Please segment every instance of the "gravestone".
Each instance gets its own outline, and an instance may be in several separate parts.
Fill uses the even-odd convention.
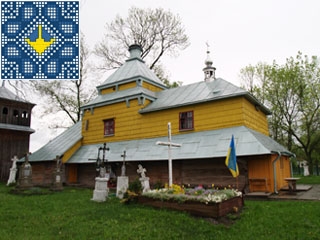
[[[28,152],[25,156],[25,162],[20,166],[19,173],[18,184],[18,188],[23,189],[28,189],[33,187],[32,180],[32,167],[28,160],[28,154],[29,156]]]
[[[7,184],[8,187],[11,184],[16,183],[16,179],[17,167],[16,163],[18,160],[17,156],[13,156],[15,157],[10,160],[14,163],[12,163],[12,167],[10,169],[10,173],[9,178]]]
[[[117,177],[117,189],[116,196],[121,199],[123,198],[124,194],[127,190],[129,185],[129,180],[128,176],[125,176],[126,174],[125,160],[126,156],[126,151],[124,151],[124,153],[120,156],[123,157],[123,164],[121,168],[121,176]]]
[[[62,176],[61,165],[62,167],[62,162],[59,156],[56,156],[56,168],[54,169],[53,176],[53,181],[51,189],[56,191],[60,191],[63,190]]]
[[[144,192],[148,192],[150,190],[149,177],[147,177],[145,173],[146,171],[146,169],[141,166],[143,165],[139,164],[138,166],[137,173],[142,175],[141,176],[139,179],[141,183],[143,191]]]
[[[91,200],[99,202],[104,202],[108,196],[108,190],[109,192],[108,185],[108,180],[109,179],[105,178],[96,177],[95,180],[95,188],[93,194],[93,198]]]
[[[104,142],[103,147],[98,148],[98,156],[96,160],[97,162],[97,171],[99,171],[99,177],[95,177],[95,188],[93,192],[93,197],[91,200],[98,202],[104,202],[108,196],[109,189],[108,188],[108,183],[110,176],[106,172],[106,165],[105,163],[107,162],[106,155],[106,151],[109,151],[109,149]],[[103,154],[102,160],[101,162],[100,155],[100,154],[101,150]]]

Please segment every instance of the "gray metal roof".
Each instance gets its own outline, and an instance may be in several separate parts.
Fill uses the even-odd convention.
[[[29,161],[50,161],[56,158],[57,155],[61,156],[82,138],[81,131],[81,126],[82,126],[81,122],[79,122],[74,125],[52,140],[46,144],[41,148],[29,156]]]
[[[117,84],[126,82],[141,78],[142,79],[152,82],[158,86],[164,89],[166,89],[167,88],[151,69],[146,65],[142,59],[138,57],[133,57],[135,58],[130,58],[118,69],[110,76],[109,76],[105,82],[99,86],[96,87],[99,89]]]
[[[5,87],[4,86],[0,86],[0,98],[6,99],[14,101],[27,103],[31,104],[33,104],[21,98],[13,93]]]
[[[247,91],[232,84],[224,79],[218,78],[213,81],[209,82],[204,82],[204,81],[188,85],[170,89],[162,91],[156,93],[156,100],[144,108],[139,112],[143,113],[161,110],[171,108],[189,105],[199,103],[218,100],[228,98],[239,96],[243,96],[256,105],[259,105],[260,109],[267,114],[272,113],[256,99]]]
[[[0,129],[10,130],[19,131],[34,133],[35,131],[35,130],[27,126],[18,125],[8,124],[0,123]]]
[[[133,98],[137,98],[138,96],[142,96],[154,100],[156,96],[155,92],[149,90],[141,87],[135,87],[137,88],[132,88],[107,94],[99,95],[94,99],[81,107],[83,109],[93,107],[102,106],[115,103],[117,102],[124,101],[127,99],[129,100]]]
[[[282,152],[283,154],[292,155],[289,151],[269,137],[246,127],[242,126],[217,130],[182,134],[172,136],[172,142],[182,144],[182,147],[172,149],[172,158],[175,160],[192,159],[225,157],[228,150],[232,134],[233,134],[235,139],[237,156],[246,156],[270,154],[273,152]],[[117,162],[122,161],[121,155],[125,149],[126,151],[126,161],[143,161],[168,160],[168,148],[165,146],[156,145],[156,141],[167,141],[167,137],[160,137],[156,138],[106,143],[110,150],[107,154],[107,158],[109,162]],[[102,146],[102,144],[95,144],[93,145],[84,145],[71,157],[67,163],[90,163],[89,159],[97,159],[98,148]]]

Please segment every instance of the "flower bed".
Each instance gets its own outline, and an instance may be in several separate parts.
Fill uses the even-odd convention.
[[[199,189],[192,189],[184,190],[174,186],[171,188],[167,188],[156,190],[152,190],[148,192],[144,193],[138,197],[138,203],[158,208],[162,208],[175,210],[188,212],[193,215],[204,217],[218,218],[226,215],[229,213],[236,212],[242,209],[244,203],[243,198],[241,192],[231,189],[219,190],[209,189],[211,190]]]

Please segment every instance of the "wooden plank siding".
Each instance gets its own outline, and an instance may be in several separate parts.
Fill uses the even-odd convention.
[[[101,90],[100,94],[104,95],[105,94],[112,93],[116,91],[116,87],[114,85],[113,87],[105,88]]]
[[[232,177],[230,172],[224,163],[225,159],[219,158],[221,159],[207,159],[173,160],[173,183],[190,187],[201,185],[206,188],[211,188],[213,183],[215,188],[216,186],[222,188],[231,186],[236,188],[237,184],[237,179]],[[146,174],[150,179],[150,184],[152,188],[157,184],[161,183],[164,187],[164,184],[168,183],[168,161],[146,161],[142,162],[126,162],[126,174],[129,178],[129,183],[139,178],[137,172],[138,164],[141,164],[147,170]],[[94,186],[94,180],[96,175],[95,171],[94,164],[78,164],[78,175],[82,177],[78,179],[80,185],[92,187]],[[247,165],[245,160],[239,160],[239,167],[240,175],[238,179],[238,183],[239,189],[243,190],[245,187],[247,179]],[[111,163],[112,168],[116,175],[116,176],[120,176],[122,163]],[[74,165],[73,163],[68,166]]]
[[[255,114],[254,111],[256,111],[244,97],[238,98],[226,99],[219,101],[197,104],[148,113],[140,114],[139,111],[143,106],[139,104],[138,100],[134,99],[130,101],[129,107],[123,102],[113,104],[102,107],[95,107],[92,113],[90,110],[84,112],[82,124],[83,144],[94,144],[109,141],[117,141],[157,137],[162,136],[166,136],[167,132],[166,126],[169,121],[172,125],[172,135],[179,134],[179,112],[194,111],[194,129],[191,131],[202,131],[219,129],[243,125],[268,135],[267,117],[262,113]],[[103,120],[115,118],[115,135],[106,137],[103,135],[104,129]]]
[[[262,111],[255,107],[252,103],[245,99],[244,98],[242,102],[243,106],[244,125],[249,127],[259,132],[268,136],[269,136],[268,123],[266,116]]]
[[[56,163],[53,161],[49,161],[51,162],[33,162],[31,163],[32,169],[32,182],[34,186],[51,186],[53,182],[53,174],[56,168]],[[62,167],[62,173],[61,175],[63,179],[62,178],[62,182],[65,182],[64,175],[65,177],[64,171],[64,167]]]
[[[143,81],[142,83],[142,87],[151,91],[155,92],[162,91],[163,89],[159,87],[149,83],[150,82]]]
[[[250,192],[258,192],[263,191],[270,192],[274,192],[274,171],[273,162],[277,157],[276,153],[272,155],[267,155],[251,157],[248,161],[248,179],[255,179],[257,180],[262,179],[266,179],[267,183],[267,190],[264,184],[258,184],[250,183]],[[275,166],[276,168],[276,180],[277,190],[287,185],[285,178],[290,177],[290,159],[286,156],[281,156],[281,158],[277,161]]]
[[[12,161],[11,160],[16,154],[18,158],[22,158],[29,150],[29,139],[30,133],[26,132],[17,131],[0,129],[0,164],[0,180],[5,181],[7,181],[9,177],[10,169],[12,165]]]
[[[133,88],[138,86],[138,83],[135,81],[133,81],[133,82],[121,84],[117,85],[118,86],[114,85],[114,86],[102,89],[100,93],[103,95],[106,94],[115,92],[116,90],[119,91],[128,89]],[[162,91],[163,89],[159,87],[149,83],[145,81],[142,81],[142,87],[151,91],[155,92]]]
[[[82,143],[82,141],[80,140],[69,149],[65,152],[62,158],[62,163],[66,163],[73,154],[81,147]]]

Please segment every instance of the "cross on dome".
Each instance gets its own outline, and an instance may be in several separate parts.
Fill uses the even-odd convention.
[[[208,82],[215,79],[215,72],[216,68],[212,66],[213,62],[210,57],[210,53],[209,46],[208,42],[206,42],[207,49],[206,54],[207,52],[207,57],[205,61],[205,63],[206,67],[204,68],[203,69],[205,77],[205,79],[204,80]]]

